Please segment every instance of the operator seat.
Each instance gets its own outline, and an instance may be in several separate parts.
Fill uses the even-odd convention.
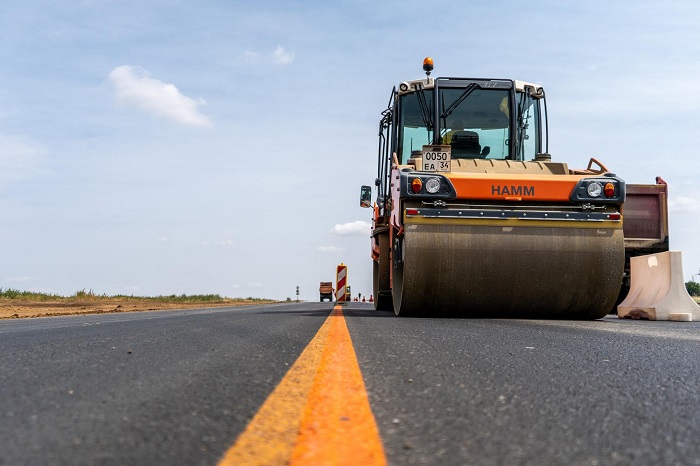
[[[481,146],[479,142],[479,137],[477,133],[472,131],[457,131],[452,136],[450,143],[452,147],[452,157],[457,158],[484,158],[488,153],[482,153]]]

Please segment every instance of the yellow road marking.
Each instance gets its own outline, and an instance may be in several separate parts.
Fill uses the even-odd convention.
[[[341,464],[386,465],[386,460],[378,430],[369,403],[358,363],[340,306],[335,306],[334,310],[291,368],[220,462],[218,466],[241,465],[278,465]]]

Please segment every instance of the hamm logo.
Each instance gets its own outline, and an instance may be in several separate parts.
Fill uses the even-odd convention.
[[[535,190],[534,186],[510,186],[504,185],[502,186],[492,185],[491,189],[492,191],[492,195],[513,196],[535,196]]]

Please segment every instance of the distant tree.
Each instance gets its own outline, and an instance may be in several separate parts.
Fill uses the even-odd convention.
[[[689,295],[694,296],[700,296],[700,283],[694,281],[690,281],[685,283],[685,285]]]

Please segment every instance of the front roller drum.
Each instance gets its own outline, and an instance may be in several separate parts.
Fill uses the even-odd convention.
[[[621,287],[624,265],[623,230],[608,228],[541,227],[508,227],[473,225],[421,225],[406,225],[404,236],[394,242],[392,288],[394,310],[397,315],[430,315],[453,314],[464,316],[573,319],[594,319],[604,317],[613,307]]]

